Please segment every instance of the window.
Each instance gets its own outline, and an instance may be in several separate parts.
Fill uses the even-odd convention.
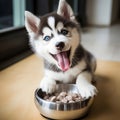
[[[4,1],[6,0],[0,0],[0,29],[1,29],[13,26],[12,20],[13,22],[12,8],[12,0]],[[4,9],[5,6],[3,5],[7,5],[7,9]]]
[[[26,1],[24,0],[0,0],[0,30],[6,28],[15,27],[24,26],[24,17],[25,5]]]
[[[31,54],[32,53],[29,48],[28,42],[28,38],[27,33],[24,27],[24,12],[27,7],[30,7],[28,6],[26,6],[26,2],[28,2],[27,0],[0,0],[0,70],[14,63]],[[29,4],[30,6],[31,2],[33,0],[29,0]],[[32,6],[31,7],[32,9]]]

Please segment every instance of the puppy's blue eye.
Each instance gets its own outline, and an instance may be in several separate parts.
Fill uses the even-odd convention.
[[[49,36],[45,36],[44,39],[46,41],[48,41],[52,38]]]
[[[62,29],[61,32],[61,34],[66,35],[67,35],[69,31],[68,30]]]

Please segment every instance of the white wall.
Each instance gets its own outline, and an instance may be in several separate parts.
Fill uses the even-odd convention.
[[[87,0],[87,18],[88,24],[95,25],[102,25],[107,26],[111,24],[112,12],[112,4],[113,0]]]

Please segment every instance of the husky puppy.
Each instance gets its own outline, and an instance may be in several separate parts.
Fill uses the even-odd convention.
[[[75,18],[74,14],[71,8],[68,3],[64,0],[60,0],[57,12],[55,12],[45,15],[41,17],[40,18],[27,11],[25,11],[25,26],[28,32],[30,39],[30,43],[34,51],[37,55],[42,57],[44,61],[44,65],[45,69],[44,76],[40,83],[40,88],[44,91],[48,93],[56,92],[55,91],[56,85],[58,82],[63,83],[76,83],[77,86],[82,97],[86,97],[87,98],[96,95],[97,91],[96,87],[91,84],[96,66],[95,58],[86,50],[84,49],[80,43],[81,38],[80,31],[80,27],[78,23]]]

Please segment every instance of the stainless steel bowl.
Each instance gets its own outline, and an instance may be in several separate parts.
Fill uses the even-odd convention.
[[[94,97],[88,99],[84,99],[83,101],[72,103],[60,103],[50,102],[43,99],[42,100],[43,93],[41,89],[36,89],[35,94],[35,103],[38,109],[42,115],[48,118],[55,119],[76,119],[81,117],[85,115],[88,111],[94,100]],[[59,93],[63,91],[68,92],[79,93],[76,85],[74,84],[59,84],[57,85],[56,86],[56,91]]]

